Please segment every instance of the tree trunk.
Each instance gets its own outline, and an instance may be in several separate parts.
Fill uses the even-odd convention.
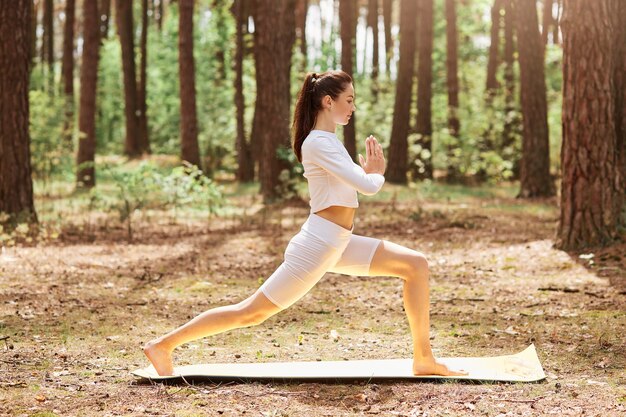
[[[393,42],[391,30],[392,15],[393,5],[393,0],[383,0],[383,19],[384,23],[385,43],[385,56],[386,72],[388,79],[390,76],[390,65],[391,59],[393,55]]]
[[[521,165],[521,180],[519,197],[523,198],[549,196],[554,195],[555,190],[550,177],[549,154],[549,134],[547,120],[547,111],[546,88],[544,73],[543,48],[539,31],[535,0],[515,0],[516,25],[519,53],[521,102],[523,125],[522,156]]]
[[[53,0],[44,0],[43,27],[44,28],[42,49],[44,54],[42,61],[47,63],[48,67],[47,87],[49,92],[53,94],[54,82],[54,24],[53,26],[54,15]]]
[[[247,20],[244,14],[243,4],[245,0],[235,0],[233,5],[234,9],[236,25],[235,73],[235,98],[234,98],[236,109],[237,128],[236,147],[238,167],[237,174],[237,180],[241,182],[248,182],[254,180],[254,161],[251,154],[251,149],[246,139],[244,118],[245,114],[245,104],[243,92],[243,58],[244,54],[243,35],[244,28],[247,24]]]
[[[137,86],[134,46],[133,11],[132,0],[116,0],[116,19],[121,46],[122,58],[122,65],[124,85],[125,107],[125,130],[124,153],[131,158],[141,155],[139,144],[138,133],[138,114]]]
[[[619,26],[624,24],[614,17],[620,14],[618,0],[603,0],[595,2],[580,0],[569,0],[565,5],[562,23],[564,41],[563,62],[563,144],[561,156],[563,176],[561,198],[561,214],[557,234],[557,247],[563,249],[578,249],[586,247],[609,244],[617,235],[617,228],[624,190],[620,183],[618,143],[615,114],[616,97],[623,96],[623,91],[616,91],[615,67],[623,67],[622,47],[616,47],[616,42],[624,40]]]
[[[389,182],[403,184],[407,182],[408,141],[409,121],[412,97],[415,56],[417,5],[417,0],[400,0],[400,50],[393,120],[391,137],[388,156],[389,162],[386,177]]]
[[[99,0],[100,8],[99,6],[100,14],[100,20],[99,18],[101,33],[101,41],[108,38],[109,26],[110,17],[111,11],[111,0]]]
[[[448,128],[451,135],[458,139],[460,130],[460,121],[458,117],[459,100],[458,95],[459,88],[458,75],[458,54],[457,49],[458,37],[456,25],[456,0],[447,0],[445,1],[447,53],[446,57],[448,101]],[[449,144],[448,153],[447,180],[457,180],[459,176],[457,165],[454,161],[453,151],[454,147]]]
[[[262,7],[256,7],[255,14],[255,55],[257,66],[257,100],[258,104],[256,118],[258,135],[262,144],[259,174],[264,201],[269,202],[278,197],[280,193],[277,188],[280,184],[279,176],[282,170],[288,168],[288,164],[278,159],[277,152],[279,147],[290,148],[290,127],[289,129],[291,96],[290,89],[290,76],[292,51],[295,40],[295,19],[293,11],[295,6],[295,0],[274,0],[274,8]]]
[[[515,103],[515,77],[514,70],[515,60],[514,55],[515,51],[514,30],[514,21],[515,23],[513,4],[513,0],[504,0],[505,14],[505,34],[504,57],[505,66],[504,71],[504,85],[505,102],[504,109],[506,117],[504,122],[502,140],[500,150],[502,155],[506,149],[511,148],[514,144],[516,140],[516,136],[515,132],[519,129],[519,122],[518,117],[513,117],[516,106]],[[515,157],[513,169],[513,179],[519,179],[519,159]]]
[[[1,75],[0,80],[0,213],[7,213],[10,218],[0,221],[7,226],[21,221],[36,222],[37,218],[34,207],[30,157],[29,114],[29,75],[31,59],[31,43],[32,7],[31,0],[0,1],[0,71]]]
[[[499,63],[499,55],[500,41],[499,37],[500,29],[500,11],[503,5],[503,0],[494,0],[493,6],[491,9],[491,18],[492,22],[491,31],[491,41],[489,51],[489,55],[487,71],[486,88],[488,104],[490,104],[499,86],[496,75],[497,75],[497,70]]]
[[[377,98],[378,88],[377,84],[379,69],[379,55],[378,28],[378,0],[369,0],[368,3],[368,16],[367,14],[368,25],[372,30],[373,39],[372,58],[372,70],[371,74],[372,84],[372,91],[375,102]]]
[[[66,16],[64,32],[62,67],[63,90],[65,97],[65,110],[64,133],[64,139],[70,149],[72,145],[72,137],[74,113],[74,92],[73,83],[74,61],[74,36],[75,14],[75,0],[66,0],[65,16]]]
[[[98,67],[100,39],[100,31],[97,1],[85,1],[83,7],[84,16],[83,21],[83,53],[81,69],[80,86],[79,133],[79,138],[77,158],[77,184],[79,188],[85,187],[89,188],[95,186],[95,151],[96,147],[95,132],[96,98]]]
[[[560,17],[562,9],[562,0],[555,0],[555,1],[557,5],[557,12],[556,16],[553,20],[553,44],[555,45],[559,45],[560,43],[559,29],[560,23]]]
[[[544,47],[548,44],[548,35],[550,31],[553,20],[552,10],[553,0],[544,0],[543,12],[542,21],[543,21],[542,26],[542,40]]]
[[[180,89],[181,111],[181,152],[182,160],[201,168],[200,154],[198,140],[198,130],[196,100],[195,77],[195,69],[193,53],[193,24],[194,0],[179,0],[180,15],[179,18],[179,57]]]
[[[303,63],[302,72],[306,72],[308,67],[307,56],[306,26],[306,20],[309,4],[309,0],[297,0],[295,12],[296,30],[296,41],[298,44],[301,53],[303,57]]]
[[[38,19],[39,1],[35,0],[30,2],[31,6],[31,33],[30,37],[31,41],[30,49],[31,53],[31,63],[30,70],[35,66],[35,62],[37,55],[37,31]]]
[[[142,14],[141,27],[140,50],[141,54],[138,91],[137,92],[138,106],[138,149],[140,154],[146,153],[150,153],[150,145],[148,133],[147,110],[147,105],[146,101],[147,95],[147,45],[148,23],[148,0],[142,0]]]
[[[420,146],[423,152],[418,157],[417,164],[413,164],[411,168],[414,178],[425,179],[433,179],[432,152],[432,113],[431,109],[432,93],[432,84],[433,20],[433,0],[419,0],[418,26],[419,30],[418,41],[418,80],[417,103],[418,110],[416,124],[416,128],[419,138],[417,142]]]
[[[339,0],[339,8],[340,30],[341,42],[342,46],[341,51],[341,69],[353,77],[355,55],[356,35],[356,27],[357,5],[356,0]],[[353,114],[348,124],[344,126],[344,142],[346,149],[353,160],[356,160],[356,140],[355,133],[356,115]]]
[[[164,9],[163,4],[165,0],[156,0],[158,1],[158,5],[156,14],[155,19],[156,19],[157,25],[159,32],[162,32],[163,17],[164,13]]]
[[[615,45],[618,47],[616,51],[617,57],[615,64],[615,84],[616,100],[615,111],[617,142],[617,151],[619,155],[619,176],[622,188],[622,215],[620,223],[623,229],[626,229],[626,25],[622,24],[626,21],[626,2],[619,2],[619,13],[615,14],[617,21],[616,27],[618,28]]]

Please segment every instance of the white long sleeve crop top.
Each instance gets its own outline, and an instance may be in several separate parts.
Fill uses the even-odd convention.
[[[302,163],[304,170],[304,176],[308,181],[310,200],[311,214],[335,205],[355,208],[358,207],[357,191],[365,195],[372,195],[378,192],[386,181],[382,174],[367,174],[362,167],[354,163],[346,149],[333,133],[320,130],[312,130],[304,141],[301,149]]]

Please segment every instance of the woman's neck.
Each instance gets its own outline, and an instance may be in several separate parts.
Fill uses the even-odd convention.
[[[312,130],[320,130],[329,132],[334,133],[336,132],[336,123],[335,123],[331,120],[323,115],[324,114],[319,114],[313,127]]]

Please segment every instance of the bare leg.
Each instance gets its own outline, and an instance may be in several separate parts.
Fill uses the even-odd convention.
[[[202,313],[183,325],[165,335],[148,342],[144,347],[144,352],[153,365],[159,375],[173,375],[173,365],[171,355],[175,348],[185,343],[204,337],[243,327],[247,327],[259,324],[274,314],[278,313],[281,309],[272,303],[261,291],[257,290],[253,295],[238,304],[213,308]]]
[[[422,254],[391,242],[381,241],[375,253],[370,268],[370,276],[396,276],[404,279],[403,292],[403,300],[413,340],[413,374],[418,375],[467,375],[467,372],[455,372],[450,370],[443,364],[437,362],[433,355],[431,348],[429,334],[430,325],[429,320],[429,273],[427,261]]]

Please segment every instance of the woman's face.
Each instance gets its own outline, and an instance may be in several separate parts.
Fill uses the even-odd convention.
[[[330,109],[332,118],[335,123],[341,125],[346,125],[349,123],[351,115],[356,109],[354,102],[355,102],[355,95],[353,86],[351,82],[346,89],[334,100],[331,100],[331,104]]]

